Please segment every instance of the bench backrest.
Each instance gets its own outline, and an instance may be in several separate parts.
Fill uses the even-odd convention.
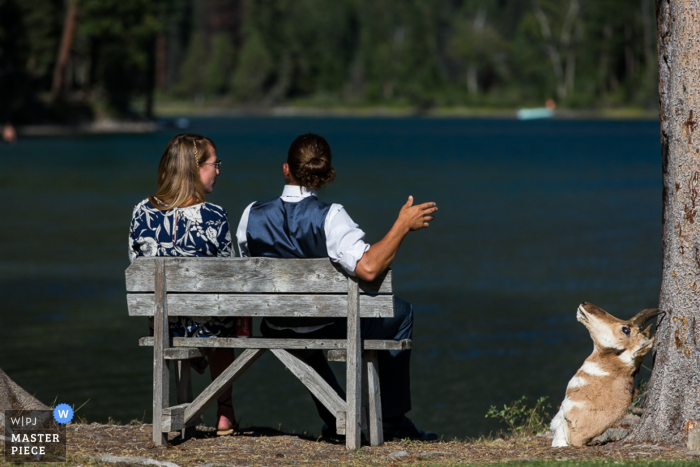
[[[126,285],[129,314],[133,316],[153,316],[156,260],[163,260],[165,265],[165,286],[167,294],[168,316],[257,316],[342,317],[347,316],[348,277],[343,270],[328,259],[223,258],[139,257],[126,271]],[[372,283],[360,281],[360,317],[392,317],[394,312],[393,301],[392,274],[389,269]]]

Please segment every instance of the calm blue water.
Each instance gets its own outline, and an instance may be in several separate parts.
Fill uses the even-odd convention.
[[[532,121],[457,119],[243,118],[195,118],[190,129],[214,139],[224,166],[210,201],[225,206],[234,229],[244,207],[252,201],[279,196],[283,185],[281,170],[289,144],[299,133],[314,132],[325,136],[333,147],[336,182],[320,194],[323,200],[341,203],[374,243],[386,233],[409,194],[418,202],[436,201],[440,212],[430,228],[408,235],[394,265],[397,293],[414,304],[416,313],[412,370],[413,411],[409,414],[419,427],[436,431],[447,439],[484,434],[500,426],[483,418],[489,406],[527,397],[551,396],[554,407],[560,403],[567,382],[592,348],[586,329],[575,320],[575,310],[580,301],[591,301],[623,319],[657,304],[661,270],[661,177],[658,121]],[[152,351],[136,346],[147,325],[141,319],[127,317],[123,273],[128,264],[126,249],[131,208],[155,189],[158,160],[173,131],[150,135],[100,136],[25,139],[13,146],[0,146],[0,191],[6,203],[0,238],[0,368],[45,403],[87,404],[78,412],[91,421],[150,419]],[[242,425],[265,425],[290,431],[319,433],[321,423],[304,388],[269,354],[251,368],[234,388],[234,406]],[[207,378],[199,375],[195,385],[202,388]]]

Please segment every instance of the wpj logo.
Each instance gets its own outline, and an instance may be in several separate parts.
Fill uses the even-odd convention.
[[[73,409],[66,404],[60,404],[53,410],[5,410],[5,438],[4,449],[5,461],[14,463],[31,462],[66,462],[66,424],[71,421],[74,415]]]
[[[61,403],[63,404],[58,404],[55,408],[53,412],[53,416],[56,422],[60,424],[66,424],[70,422],[73,418],[74,414],[73,409],[69,405]]]

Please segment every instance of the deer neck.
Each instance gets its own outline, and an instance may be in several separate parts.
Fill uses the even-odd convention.
[[[638,365],[637,360],[631,350],[603,349],[595,346],[592,354],[584,361],[584,366],[600,369],[601,377],[603,372],[608,375],[620,377],[630,377],[636,372]]]

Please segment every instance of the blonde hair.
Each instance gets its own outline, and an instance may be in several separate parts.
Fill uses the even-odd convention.
[[[216,149],[215,145],[211,139],[197,134],[179,134],[171,139],[165,148],[159,164],[158,175],[158,187],[155,194],[149,197],[150,204],[159,210],[166,210],[205,201],[205,195],[199,172],[200,166],[210,158],[210,147]]]

